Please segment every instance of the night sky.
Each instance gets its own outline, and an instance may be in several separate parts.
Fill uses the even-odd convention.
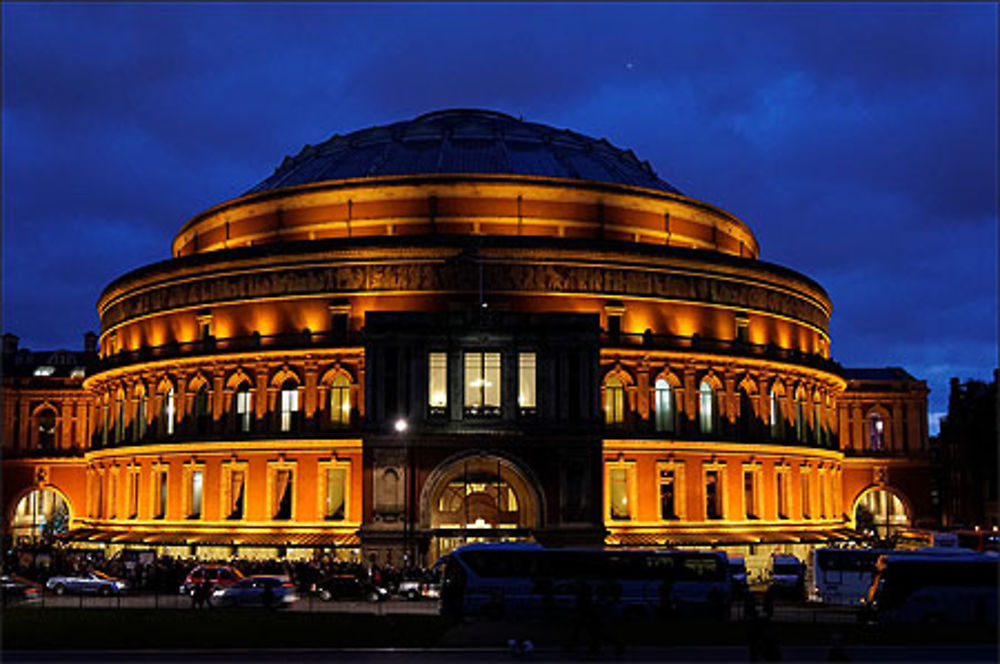
[[[201,210],[246,191],[306,143],[448,107],[488,108],[609,140],[649,160],[659,175],[686,194],[722,207],[748,223],[759,238],[762,258],[793,268],[819,281],[834,299],[832,354],[845,366],[902,366],[931,385],[932,433],[946,404],[950,376],[988,378],[997,363],[997,9],[994,3],[937,5],[706,4],[564,5],[135,4],[131,5],[12,4],[3,4],[3,330],[20,335],[22,347],[79,349],[84,331],[98,328],[95,301],[106,283],[125,272],[168,256],[171,238],[184,222]]]

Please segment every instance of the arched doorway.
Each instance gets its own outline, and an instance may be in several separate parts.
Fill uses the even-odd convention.
[[[531,539],[531,531],[541,524],[541,494],[536,480],[521,465],[501,456],[486,453],[468,455],[443,463],[431,473],[421,492],[421,527],[431,535],[430,551],[432,561],[465,543],[483,541],[514,541]]]
[[[856,529],[884,539],[889,537],[900,530],[908,528],[911,523],[911,518],[906,505],[901,497],[891,489],[885,488],[873,488],[862,493],[855,502],[853,513],[853,518]]]
[[[11,533],[15,543],[48,543],[56,536],[66,532],[69,528],[70,516],[69,506],[62,494],[50,488],[33,489],[22,496],[15,506],[11,523]]]

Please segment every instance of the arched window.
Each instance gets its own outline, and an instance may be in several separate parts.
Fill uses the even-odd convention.
[[[335,426],[347,426],[350,422],[351,413],[350,390],[350,381],[346,375],[338,374],[333,380],[330,386],[330,399],[329,403],[330,417],[330,422]]]
[[[170,436],[174,435],[176,407],[175,402],[175,393],[172,385],[164,393],[162,397],[160,412],[159,425],[161,435]]]
[[[672,388],[668,381],[661,378],[656,380],[655,385],[655,426],[658,431],[671,432],[675,429],[674,397]]]
[[[287,379],[282,386],[280,394],[280,421],[279,423],[281,432],[289,432],[293,431],[297,424],[296,420],[299,408],[297,383],[291,379]]]
[[[881,451],[885,449],[885,421],[883,417],[877,413],[871,413],[868,419],[868,446],[870,450]]]
[[[194,403],[194,421],[197,434],[205,434],[209,432],[211,417],[209,405],[209,392],[207,384],[202,383],[195,394]]]
[[[147,396],[144,392],[139,395],[136,407],[135,419],[133,429],[133,440],[139,441],[145,438],[146,434],[147,402]]]
[[[796,440],[799,442],[807,442],[807,430],[804,397],[800,394],[795,398],[796,416],[795,422],[796,434]]]
[[[708,381],[703,380],[699,387],[699,427],[702,434],[710,434],[715,432],[715,409],[716,403],[715,392]]]
[[[605,412],[605,420],[606,424],[614,426],[620,426],[624,421],[624,410],[625,392],[623,383],[618,376],[613,375],[608,377],[605,383],[604,408]]]
[[[249,384],[243,381],[236,389],[234,396],[233,412],[235,413],[235,423],[237,431],[245,433],[251,431],[252,413],[252,398]]]
[[[38,412],[36,420],[37,424],[37,439],[39,449],[47,452],[52,450],[55,446],[56,413],[51,407],[46,407]]]
[[[824,445],[826,442],[825,430],[822,424],[822,405],[819,401],[814,404],[813,423],[814,439],[817,444]]]
[[[739,434],[742,439],[750,439],[755,433],[753,424],[754,422],[754,411],[752,402],[749,392],[744,388],[740,388],[739,393]]]
[[[125,404],[124,395],[119,393],[116,398],[115,404],[114,439],[116,444],[122,443],[124,439],[125,430]]]
[[[769,395],[769,416],[771,432],[772,439],[781,439],[784,425],[778,395],[772,388]]]

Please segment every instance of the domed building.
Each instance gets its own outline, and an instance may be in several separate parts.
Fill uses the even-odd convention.
[[[883,533],[929,519],[926,385],[900,369],[845,369],[830,358],[830,298],[819,284],[793,270],[760,260],[758,242],[748,225],[715,206],[683,195],[634,154],[605,141],[486,110],[446,110],[309,144],[245,194],[204,211],[179,228],[168,260],[138,268],[109,284],[99,298],[100,339],[59,371],[38,373],[48,356],[19,349],[15,336],[4,337],[4,501],[6,533],[20,539],[39,535],[38,512],[64,511],[65,538],[79,546],[138,547],[201,557],[333,555],[428,563],[463,542],[531,539],[545,544],[636,547],[717,546],[756,556],[854,537],[856,526]]]

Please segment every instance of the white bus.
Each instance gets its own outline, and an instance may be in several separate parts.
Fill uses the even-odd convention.
[[[571,615],[584,601],[613,614],[635,617],[667,610],[725,620],[729,615],[731,581],[726,554],[722,552],[605,550],[599,549],[548,549],[536,544],[516,543],[481,543],[461,547],[445,557],[441,601],[441,613],[449,615],[512,616]]]
[[[879,557],[891,551],[883,549],[854,549],[818,548],[813,551],[813,562],[812,571],[813,583],[810,593],[809,599],[829,604],[850,605],[856,606],[864,602],[877,569]]]
[[[969,553],[952,555],[921,554],[917,552],[886,554],[879,559],[877,572],[867,595],[867,605],[879,622],[896,622],[915,623],[938,622],[971,623],[995,626],[998,618],[998,557],[994,554]]]
[[[809,599],[830,604],[852,605],[856,606],[864,603],[878,568],[878,563],[882,556],[891,554],[897,558],[905,556],[926,556],[948,558],[966,556],[975,553],[971,550],[949,546],[899,550],[858,548],[854,549],[820,548],[813,551],[812,580]]]

